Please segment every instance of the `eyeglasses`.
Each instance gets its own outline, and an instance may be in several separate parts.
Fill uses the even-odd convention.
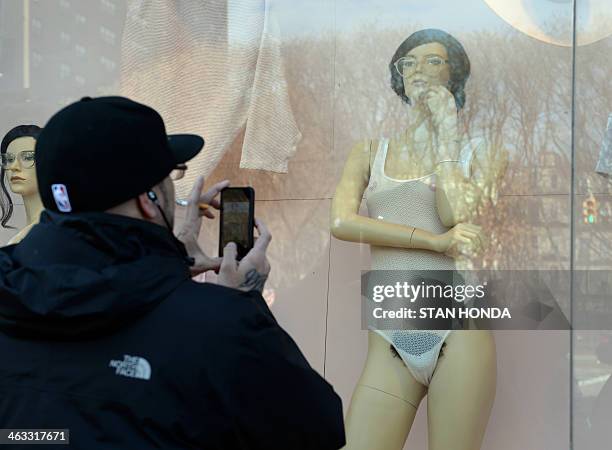
[[[415,72],[419,63],[416,57],[402,57],[394,63],[395,68],[400,75],[403,76],[409,75]],[[447,62],[449,61],[437,56],[428,56],[421,60],[423,71],[430,74],[437,74]]]
[[[188,167],[184,164],[178,164],[175,168],[170,174],[170,178],[174,181],[177,181],[183,178]]]
[[[35,151],[22,151],[17,154],[21,164],[22,168],[32,168],[35,163]],[[12,153],[6,153],[1,155],[1,167],[6,170],[14,163],[16,159],[16,155]]]

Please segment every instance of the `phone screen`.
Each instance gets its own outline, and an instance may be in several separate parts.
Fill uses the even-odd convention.
[[[220,242],[219,255],[223,256],[223,248],[230,242],[236,243],[238,252],[239,259],[246,255],[253,245],[253,232],[254,192],[252,188],[225,188],[221,194],[221,213]]]

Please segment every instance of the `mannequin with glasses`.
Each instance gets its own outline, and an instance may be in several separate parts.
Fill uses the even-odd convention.
[[[10,130],[4,137],[1,144],[1,181],[0,204],[2,215],[0,223],[5,228],[12,228],[8,223],[12,215],[14,207],[12,199],[7,189],[7,181],[12,193],[21,195],[26,213],[26,227],[19,231],[7,244],[14,244],[20,242],[39,219],[40,214],[44,208],[39,195],[35,165],[35,148],[36,140],[42,129],[35,125],[19,125]]]
[[[379,274],[394,270],[435,271],[455,270],[455,258],[476,255],[485,244],[482,228],[470,222],[480,205],[495,201],[496,187],[503,176],[507,163],[507,152],[492,150],[481,141],[465,141],[458,127],[458,115],[466,100],[464,89],[470,70],[469,60],[461,44],[445,31],[429,29],[413,33],[398,48],[389,65],[392,88],[410,110],[408,123],[394,137],[358,142],[350,152],[332,202],[331,232],[337,239],[369,244],[371,249],[371,269]],[[369,325],[366,363],[352,397],[346,421],[347,449],[398,450],[403,448],[421,400],[427,395],[429,450],[475,450],[480,448],[494,399],[496,384],[496,353],[492,333],[486,330],[379,330]],[[368,210],[368,217],[358,214],[364,196]]]

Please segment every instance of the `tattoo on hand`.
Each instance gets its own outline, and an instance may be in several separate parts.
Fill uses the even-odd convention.
[[[267,278],[267,275],[260,274],[256,269],[252,269],[246,274],[245,281],[238,288],[247,288],[250,290],[256,290],[260,292],[263,292],[264,285]]]

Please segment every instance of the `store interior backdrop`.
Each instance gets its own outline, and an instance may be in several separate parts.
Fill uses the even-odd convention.
[[[359,271],[369,268],[369,247],[335,240],[329,233],[329,214],[331,199],[350,148],[359,139],[393,135],[406,119],[406,107],[389,87],[388,63],[399,42],[421,28],[440,28],[456,36],[464,44],[472,65],[461,122],[467,134],[485,137],[490,146],[509,150],[511,161],[497,202],[480,210],[477,222],[486,229],[491,244],[485,254],[465,266],[505,269],[569,269],[572,262],[576,269],[609,269],[612,264],[612,188],[609,179],[594,172],[612,105],[611,71],[612,19],[605,17],[593,25],[587,15],[578,15],[577,31],[589,34],[595,26],[602,28],[599,41],[574,49],[533,38],[513,27],[483,0],[450,1],[378,0],[250,0],[250,13],[258,17],[256,26],[244,35],[232,24],[238,7],[248,3],[236,0],[211,0],[222,22],[215,41],[206,40],[201,27],[211,26],[211,18],[192,16],[199,0],[82,0],[0,0],[0,123],[3,133],[19,122],[44,123],[53,111],[82,96],[133,92],[136,98],[148,96],[134,87],[138,79],[162,75],[166,89],[148,93],[150,104],[172,116],[167,123],[170,133],[204,130],[221,110],[231,119],[216,144],[214,161],[202,167],[210,183],[229,177],[234,185],[252,185],[256,192],[256,215],[267,222],[274,235],[269,254],[273,268],[266,296],[276,317],[297,341],[311,364],[335,386],[347,407],[364,362],[368,334],[360,329]],[[605,398],[611,367],[601,355],[601,348],[609,332],[497,332],[498,391],[483,448],[501,450],[530,449],[569,449],[570,426],[573,430],[574,449],[599,449],[594,424],[612,400]],[[167,25],[162,34],[183,40],[153,42],[157,52],[166,46],[174,52],[162,68],[157,59],[146,60],[151,48],[132,46],[142,36],[126,30],[126,18],[143,17],[153,8],[173,16],[172,22],[142,22],[148,32]],[[564,13],[543,20],[558,38],[572,42],[572,2],[563,0],[526,0],[526,9],[537,15],[559,7]],[[287,163],[267,170],[240,168],[246,153],[271,139]],[[186,85],[213,75],[225,95],[238,83],[245,91],[231,97],[231,108],[208,88],[197,95],[181,96]],[[426,409],[420,409],[406,448],[426,448]],[[580,204],[591,194],[598,200],[598,222],[585,225]],[[20,197],[15,197],[14,229],[0,229],[3,244],[26,222]],[[218,224],[206,222],[200,241],[209,252],[216,253]],[[140,54],[138,70],[126,74],[126,47]],[[281,112],[283,133],[271,136],[261,132],[263,124],[273,130]],[[202,65],[200,51],[216,55],[214,68]],[[253,98],[263,99],[264,110],[253,106]],[[590,6],[578,0],[580,9]],[[575,162],[572,186],[572,157]]]

